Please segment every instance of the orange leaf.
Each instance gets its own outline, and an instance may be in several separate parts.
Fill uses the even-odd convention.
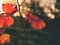
[[[0,37],[0,44],[4,44],[10,42],[10,35],[8,34],[2,34]]]

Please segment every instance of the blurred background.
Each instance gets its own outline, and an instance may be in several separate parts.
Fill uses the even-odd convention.
[[[10,43],[5,44],[8,45],[60,45],[60,0],[25,0],[25,2],[21,5],[20,10],[22,15],[24,15],[26,11],[28,13],[29,12],[33,15],[35,15],[44,20],[46,24],[45,28],[44,28],[40,30],[36,29],[38,30],[33,29],[31,25],[27,22],[25,22],[25,20],[20,18],[20,14],[19,13],[18,15],[19,11],[13,14],[13,16],[12,16],[15,22],[14,21],[14,25],[9,27],[5,29],[6,31],[4,32],[11,35],[11,39]],[[18,3],[14,0],[3,0],[2,4],[3,3],[4,4],[9,3],[13,3],[14,6],[18,5],[16,4]],[[23,2],[22,0],[18,0],[19,2],[20,5],[22,1]],[[22,21],[23,22],[20,21],[21,19]],[[18,9],[18,6],[17,7]]]

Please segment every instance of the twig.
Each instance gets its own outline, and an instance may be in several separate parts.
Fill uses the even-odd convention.
[[[23,22],[23,18],[20,10],[20,7],[25,1],[25,0],[21,3],[21,5],[19,5],[19,4],[18,0],[17,0],[17,4],[20,16],[21,26],[22,26],[25,33],[26,42],[25,40],[26,44],[23,45],[27,45],[27,33],[25,29],[25,26]]]

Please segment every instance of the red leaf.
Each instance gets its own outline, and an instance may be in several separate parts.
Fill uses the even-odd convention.
[[[6,27],[10,27],[8,26],[13,25],[14,21],[13,18],[9,17],[5,17],[5,21],[4,26]]]
[[[0,17],[0,28],[3,28],[4,23],[4,19],[1,15]]]
[[[10,25],[13,25],[14,21],[13,18],[12,18],[9,16],[5,16],[1,15],[0,18],[0,28],[12,26]]]
[[[37,21],[32,21],[31,24],[32,28],[36,30],[41,30],[46,26],[46,22],[45,24],[44,20],[38,20],[40,21],[35,22]]]
[[[31,23],[31,21],[37,21],[41,19],[38,17],[39,16],[33,15],[29,12],[27,12],[25,16],[25,20],[29,20],[29,23]]]
[[[36,21],[39,20],[39,17],[35,15],[33,15],[29,12],[27,12],[26,15],[26,17],[31,19],[32,20]]]
[[[18,9],[14,8],[13,9],[13,5],[8,3],[6,4],[2,4],[2,10],[6,13],[11,13],[11,14]]]
[[[39,19],[39,17],[35,15],[31,15],[30,18],[34,21],[40,20]]]

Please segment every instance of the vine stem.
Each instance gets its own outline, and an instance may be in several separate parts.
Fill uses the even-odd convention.
[[[22,15],[20,10],[20,6],[24,3],[25,3],[25,0],[19,5],[19,1],[17,0],[17,4],[20,17],[21,27],[22,25],[25,35],[25,39],[26,41],[24,42],[25,44],[23,45],[27,45],[27,37],[27,33],[25,28],[25,24],[24,24]]]

